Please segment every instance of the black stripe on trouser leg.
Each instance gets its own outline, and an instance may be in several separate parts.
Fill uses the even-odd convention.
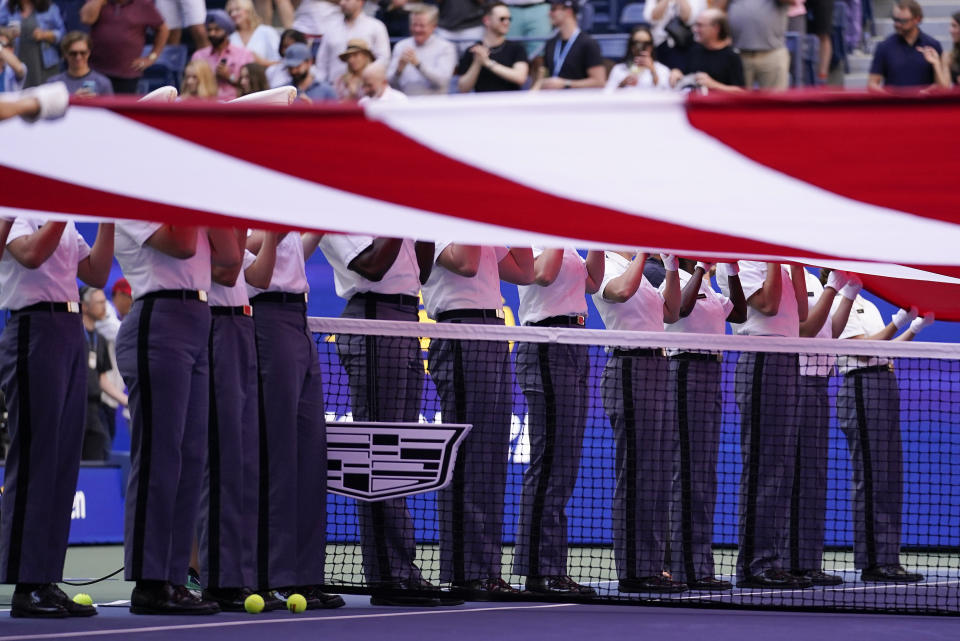
[[[386,539],[386,524],[384,504],[378,501],[369,504],[373,530],[374,544],[378,567],[376,575],[379,582],[389,582],[393,581],[389,552]],[[379,396],[379,380],[377,362],[377,336],[367,335],[365,339],[365,386],[368,420],[377,421],[382,419],[378,402]],[[377,319],[377,302],[368,298],[365,302],[365,319]]]
[[[758,468],[759,464],[761,431],[760,424],[762,409],[762,398],[764,353],[760,352],[756,354],[754,365],[751,396],[751,413],[749,457],[749,464],[744,472],[747,476],[747,495],[745,499],[745,518],[743,552],[745,573],[751,574],[755,551],[756,522],[759,476]]]
[[[632,368],[633,358],[623,356],[621,365],[622,373],[623,413],[626,455],[625,459],[626,471],[625,546],[627,574],[628,578],[634,578],[637,571],[636,546],[636,514],[637,492],[636,480],[637,466],[636,439],[636,416],[634,404],[632,376]]]
[[[686,580],[691,581],[697,579],[693,558],[692,494],[691,467],[691,455],[689,431],[687,381],[688,377],[689,361],[679,361],[677,375],[677,422],[680,453],[681,514],[682,559],[684,565]]]
[[[791,494],[789,532],[790,564],[790,570],[800,571],[820,568],[800,568],[800,496],[802,478],[801,457],[802,434],[797,434],[793,476],[793,489]],[[799,430],[805,429],[805,425],[800,425]]]
[[[540,549],[543,536],[543,515],[548,487],[552,471],[557,423],[557,402],[549,365],[549,345],[541,342],[538,346],[538,359],[544,396],[545,419],[544,426],[544,443],[539,476],[533,502],[530,527],[529,576],[540,576]]]
[[[458,458],[454,469],[453,484],[452,526],[453,550],[453,583],[462,583],[466,581],[464,574],[465,556],[464,506],[465,498],[465,463],[462,454]],[[461,344],[459,340],[453,340],[453,347],[454,356],[453,373],[456,423],[466,423],[466,393],[463,372],[463,361]]]
[[[863,380],[860,374],[854,374],[855,382],[855,393],[857,420],[860,444],[863,473],[864,493],[864,532],[868,567],[873,567],[877,565],[875,532],[874,527],[874,496],[873,467],[863,391]]]
[[[270,548],[269,505],[270,475],[269,454],[268,450],[269,440],[267,432],[264,387],[262,372],[261,349],[259,337],[255,333],[255,343],[257,362],[257,373],[259,454],[258,520],[257,527],[257,579],[259,589],[265,589],[284,586],[269,586],[269,560]]]
[[[210,396],[209,400],[208,441],[208,483],[209,501],[208,526],[208,566],[205,570],[207,575],[208,588],[220,588],[220,545],[221,505],[221,475],[222,463],[221,459],[219,425],[217,408],[215,378],[214,329],[216,325],[215,320],[211,325],[208,351],[209,367],[209,386]]]
[[[141,430],[139,459],[140,463],[140,470],[136,501],[136,517],[134,522],[132,564],[131,576],[135,579],[142,577],[146,522],[146,511],[151,473],[152,435],[153,422],[152,393],[149,362],[149,341],[150,321],[154,304],[152,299],[143,300],[138,326],[137,347],[137,365],[140,402]]]
[[[16,495],[9,546],[6,583],[18,583],[23,541],[23,531],[25,527],[25,517],[30,481],[32,435],[29,374],[30,314],[22,314],[19,319],[17,357],[18,413],[19,413],[17,429],[20,448]]]

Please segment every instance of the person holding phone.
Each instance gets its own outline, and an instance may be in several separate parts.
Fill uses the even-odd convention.
[[[670,69],[656,60],[654,50],[654,39],[648,26],[644,25],[637,25],[632,30],[628,41],[627,50],[623,60],[612,68],[605,88],[605,92],[612,92],[618,89],[634,88],[639,89],[670,89]]]
[[[112,96],[114,92],[109,78],[92,69],[89,64],[91,49],[91,40],[88,34],[78,31],[71,31],[61,40],[61,50],[64,57],[67,61],[67,70],[51,78],[48,82],[62,81],[71,94],[84,97],[97,96]]]

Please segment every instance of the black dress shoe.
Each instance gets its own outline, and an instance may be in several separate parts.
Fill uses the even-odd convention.
[[[596,590],[589,586],[578,584],[570,577],[566,575],[553,575],[551,576],[542,576],[528,577],[525,586],[528,591],[535,594],[539,594],[565,596],[586,597],[596,596]]]
[[[638,592],[665,593],[678,593],[686,591],[689,587],[685,583],[672,580],[670,577],[662,575],[654,575],[654,576],[620,579],[618,586],[618,591],[631,593]]]
[[[49,584],[48,589],[67,611],[69,616],[74,617],[86,617],[98,615],[97,609],[92,605],[86,605],[75,602],[55,584]]]
[[[497,578],[479,579],[453,584],[454,591],[462,595],[466,601],[488,601],[497,600],[519,595],[520,591],[507,583],[502,578],[498,577]]]
[[[464,601],[444,593],[440,589],[421,577],[416,577],[406,581],[382,583],[374,588],[370,601],[371,605],[384,606],[434,607],[463,605]]]
[[[300,594],[305,598],[307,605],[306,610],[327,609],[333,609],[341,607],[346,604],[340,595],[324,593],[318,586],[313,586],[303,586],[278,591],[280,595],[286,598],[295,592]]]
[[[220,609],[216,602],[206,600],[195,596],[184,586],[175,586],[169,582],[151,582],[139,582],[132,592],[131,599],[130,612],[134,614],[179,615],[207,615],[219,613]]]
[[[692,581],[688,582],[688,586],[690,590],[705,591],[722,591],[731,590],[733,586],[731,582],[711,576],[705,576]]]
[[[21,618],[68,618],[69,613],[58,596],[49,589],[50,584],[18,584],[13,595],[10,613],[12,617]]]
[[[922,574],[909,572],[905,570],[901,565],[892,565],[876,566],[862,570],[861,575],[861,580],[865,582],[892,583],[913,583],[923,581],[924,577]]]
[[[791,574],[783,570],[773,569],[769,569],[758,575],[748,575],[738,580],[737,587],[744,588],[767,589],[803,589],[812,587],[812,582],[803,578]]]
[[[791,574],[802,579],[809,581],[815,586],[834,586],[844,584],[843,578],[838,575],[826,573],[820,570],[792,570]]]
[[[253,593],[248,588],[207,588],[202,591],[202,599],[215,602],[219,607],[221,611],[228,612],[245,612],[245,599]]]

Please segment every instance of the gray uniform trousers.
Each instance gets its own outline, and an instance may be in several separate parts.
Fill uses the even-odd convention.
[[[797,452],[794,467],[794,490],[791,503],[790,522],[789,564],[791,570],[820,570],[822,566],[825,532],[828,463],[829,459],[829,398],[828,391],[829,377],[800,375],[798,393],[798,433]]]
[[[6,460],[0,524],[0,583],[52,583],[62,579],[72,508],[76,490],[83,434],[86,393],[86,349],[80,315],[66,312],[31,311],[12,314],[0,338],[0,383],[7,403],[10,444]]]
[[[257,547],[257,589],[318,585],[324,583],[327,510],[327,467],[326,434],[321,373],[314,341],[308,328],[305,302],[269,302],[253,298],[259,382],[259,481]]]
[[[670,524],[670,571],[675,580],[686,582],[716,575],[712,550],[714,517],[717,494],[717,467],[721,426],[721,364],[714,355],[702,354],[680,354],[669,358],[669,384],[667,398],[668,428],[666,434],[665,451],[672,451],[672,488],[669,506]]]
[[[588,404],[587,387],[589,368],[587,346],[540,343],[517,343],[516,348],[516,364],[517,380],[527,400],[531,459],[523,480],[514,568],[515,574],[531,576],[567,575],[568,534],[566,507],[573,493],[579,470]]]
[[[210,401],[207,455],[201,499],[199,527],[199,552],[202,585],[212,588],[231,588],[256,585],[255,565],[259,460],[259,436],[256,347],[254,322],[251,317],[236,313],[233,307],[212,307],[212,324],[209,342],[210,378]]]
[[[434,339],[429,346],[429,370],[438,392],[444,421],[472,424],[472,429],[459,449],[452,482],[438,493],[440,520],[440,581],[460,584],[467,581],[500,577],[502,568],[503,521],[512,405],[508,342]],[[454,319],[448,322],[503,325],[503,320],[495,318]]]
[[[357,421],[418,422],[424,379],[424,365],[418,338],[338,334],[337,347],[340,362],[348,373],[353,417]],[[414,563],[416,555],[415,528],[404,497],[374,502],[357,501],[357,511],[360,524],[364,572],[369,585],[417,582],[421,573]],[[349,301],[342,315],[346,318],[368,318],[386,320],[418,321],[417,304],[407,305],[379,301],[359,295]]]
[[[667,528],[667,504],[670,482],[670,459],[664,450],[665,434],[665,395],[668,373],[667,359],[660,355],[641,355],[651,350],[616,350],[607,362],[601,379],[603,404],[613,429],[616,446],[616,483],[613,502],[613,521],[615,561],[618,579],[628,579],[658,575],[663,571]]]
[[[898,383],[895,374],[887,369],[854,371],[844,376],[837,395],[837,411],[839,425],[847,439],[853,467],[854,566],[860,569],[899,563],[899,555],[902,514],[902,449],[900,429],[900,408]]]
[[[741,455],[743,464],[740,483],[738,579],[759,574],[772,569],[783,569],[783,561],[786,554],[797,442],[797,406],[799,370],[798,355],[791,354],[742,352],[736,365],[735,388],[741,423]]]
[[[182,584],[188,568],[198,513],[207,438],[209,389],[208,352],[210,312],[207,304],[198,300],[148,299],[136,300],[130,314],[124,319],[117,337],[117,364],[129,391],[131,422],[131,464],[125,499],[125,575],[128,580],[158,580]]]

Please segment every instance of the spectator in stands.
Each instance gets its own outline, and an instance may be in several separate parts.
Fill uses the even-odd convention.
[[[683,70],[675,69],[671,71],[671,85],[677,86],[685,74],[693,74],[696,85],[703,87],[710,91],[741,91],[744,86],[744,73],[742,61],[730,44],[730,28],[725,13],[716,9],[706,9],[696,19],[693,26],[696,42],[690,51],[686,65]]]
[[[203,60],[193,60],[185,67],[180,93],[181,99],[197,99],[216,100],[218,96],[218,84],[213,71],[207,62]]]
[[[950,27],[950,33],[953,44],[952,49],[943,53],[943,68],[944,73],[949,79],[952,85],[956,86],[960,77],[960,12],[956,12],[951,16]]]
[[[112,364],[108,348],[108,340],[94,326],[106,316],[106,297],[102,289],[86,286],[81,292],[81,311],[88,354],[87,363],[87,403],[85,427],[82,450],[82,460],[91,461],[106,461],[109,457],[112,444],[111,427],[103,422],[101,410],[101,393],[104,392],[123,406],[127,405],[128,400],[122,389],[115,386],[109,376]]]
[[[478,0],[445,0],[439,4],[439,24],[438,33],[441,37],[454,42],[460,56],[473,42],[482,38],[485,30],[482,20],[486,12],[486,4]]]
[[[130,313],[133,303],[132,289],[126,278],[120,278],[113,285],[111,292],[113,303],[117,313],[118,318],[121,320]]]
[[[0,36],[0,92],[7,92],[20,91],[23,86],[27,71],[26,67],[17,57],[12,47],[9,39],[5,36]]]
[[[606,73],[600,48],[596,41],[588,34],[581,31],[577,19],[579,0],[552,0],[549,13],[551,22],[557,29],[557,33],[546,42],[544,67],[541,71],[541,76],[533,86],[537,89],[599,88],[604,86],[606,79]]]
[[[336,99],[336,94],[330,82],[320,80],[314,76],[313,59],[310,49],[307,45],[297,43],[287,48],[282,62],[287,68],[291,77],[291,85],[297,88],[298,99],[308,102]]]
[[[789,85],[790,56],[786,46],[785,36],[788,17],[787,12],[792,0],[721,0],[719,8],[727,8],[734,49],[738,50],[742,61],[746,87],[751,89],[755,87],[762,89],[785,90]]]
[[[342,15],[337,0],[300,0],[295,12],[292,25],[284,25],[308,35],[311,39],[320,37],[328,31],[330,23],[338,21]]]
[[[392,85],[407,95],[447,94],[457,61],[457,52],[453,44],[435,34],[438,17],[437,7],[430,5],[422,5],[410,10],[410,31],[412,36],[397,43],[394,49],[388,70],[388,76]]]
[[[819,57],[816,83],[820,85],[826,84],[829,74],[833,50],[832,41],[834,5],[837,0],[808,0],[807,14],[810,18],[808,27],[809,31],[817,36],[819,41]]]
[[[10,0],[0,6],[0,24],[7,26],[6,33],[7,38],[12,41],[18,58],[26,67],[26,75],[23,82],[23,87],[28,88],[40,85],[59,72],[61,61],[58,45],[65,31],[59,8],[49,0]]]
[[[280,57],[278,51],[280,40],[278,33],[273,27],[262,24],[254,8],[252,0],[228,0],[226,8],[237,29],[229,37],[230,44],[245,48],[253,54],[254,60],[265,68],[279,61]]]
[[[671,71],[667,66],[655,60],[654,39],[650,28],[645,25],[637,25],[632,29],[623,61],[615,65],[611,70],[605,89],[610,92],[620,88],[655,89],[671,89],[670,80]]]
[[[266,90],[270,88],[268,84],[264,67],[256,62],[244,65],[240,70],[238,92],[239,96],[242,96]]]
[[[529,58],[542,51],[540,39],[545,40],[549,38],[555,26],[552,22],[549,12],[551,6],[541,0],[504,0],[510,8],[512,19],[507,38],[534,38],[539,40],[532,40],[525,43],[526,52]]]
[[[409,13],[407,8],[408,0],[379,0],[377,12],[374,17],[384,23],[391,39],[405,38],[409,36]],[[442,4],[446,5],[447,1]],[[455,0],[459,2],[462,0]]]
[[[459,77],[458,82],[458,91],[463,92],[474,91],[478,92],[519,90],[526,83],[529,73],[529,66],[525,49],[522,44],[505,39],[511,24],[511,8],[503,2],[494,2],[487,7],[483,20],[484,32],[481,41],[470,47],[461,57],[456,73]]]
[[[157,60],[168,40],[169,29],[151,0],[87,0],[80,12],[82,23],[91,26],[91,38],[93,45],[89,66],[110,79],[114,92],[120,94],[134,94],[143,71]],[[153,48],[148,54],[143,54],[148,29],[155,30]],[[109,5],[111,10],[103,11]]]
[[[362,73],[365,68],[374,61],[374,56],[367,43],[361,39],[353,39],[348,42],[347,49],[339,55],[340,59],[347,63],[347,71],[338,78],[335,84],[335,92],[339,100],[354,101],[358,100],[363,96],[362,89]]]
[[[707,8],[707,2],[703,0],[648,0],[644,6],[644,18],[649,24],[656,50],[656,58],[671,68],[682,68],[686,60],[686,55],[693,43],[693,37],[690,30],[696,18],[703,9]]]
[[[944,72],[941,59],[942,47],[936,39],[921,31],[919,26],[923,18],[923,9],[916,0],[896,0],[893,10],[894,33],[877,45],[871,65],[868,80],[868,89],[880,90],[886,87],[931,87],[935,85],[949,87],[949,78]]]
[[[208,47],[209,43],[204,25],[206,8],[204,0],[155,0],[156,6],[170,30],[168,45],[181,45],[182,29],[187,28],[193,41],[194,47],[198,49]]]
[[[381,62],[374,62],[367,66],[362,73],[362,91],[364,95],[358,102],[362,105],[371,100],[386,102],[406,102],[407,98],[403,93],[390,87],[387,77],[387,70]]]
[[[390,49],[389,38],[385,25],[377,19],[365,15],[363,11],[363,0],[339,0],[342,13],[342,20],[331,22],[321,42],[316,61],[318,80],[331,82],[340,77],[346,69],[346,63],[339,59],[339,54],[345,50],[349,39],[360,38],[366,40],[377,61],[381,61],[386,65],[390,58]]]
[[[282,86],[286,86],[290,84],[290,77],[286,67],[282,64],[275,64],[266,69],[268,83],[270,88],[274,88]],[[295,43],[307,44],[307,38],[303,33],[294,29],[288,29],[282,32],[278,50],[279,58],[282,59],[288,47]]]
[[[237,89],[239,81],[239,70],[243,65],[255,61],[252,53],[244,47],[232,44],[228,38],[235,28],[234,22],[224,10],[215,9],[208,12],[206,20],[206,28],[210,46],[204,49],[198,49],[193,55],[191,59],[205,61],[214,71],[218,85],[218,99],[226,101],[237,97]]]
[[[87,33],[78,31],[68,32],[61,42],[61,49],[68,66],[66,71],[52,77],[48,82],[63,81],[71,94],[82,96],[113,95],[113,89],[110,80],[105,76],[91,69],[89,65],[89,61],[91,50],[91,40]]]
[[[274,4],[279,18],[279,23],[286,29],[293,27],[294,19],[294,7],[291,0],[255,0],[256,11],[266,25],[272,25],[274,22]]]

